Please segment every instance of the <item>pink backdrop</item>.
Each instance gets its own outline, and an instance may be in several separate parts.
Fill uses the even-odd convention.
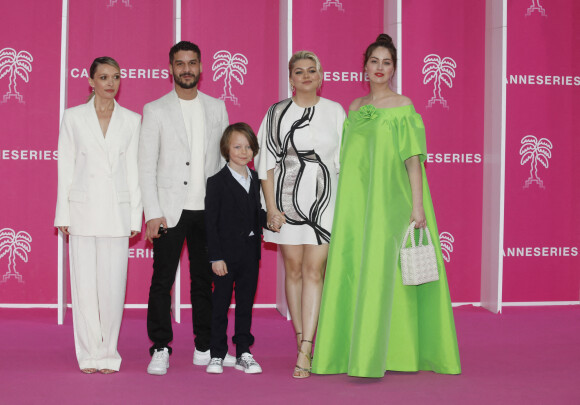
[[[506,301],[578,301],[580,288],[578,269],[580,189],[576,186],[580,173],[573,159],[580,149],[577,135],[580,79],[579,29],[580,3],[573,0],[544,1],[509,0],[508,51],[504,297]],[[403,93],[412,98],[426,125],[429,157],[427,169],[442,240],[452,299],[456,302],[479,302],[480,275],[484,89],[485,0],[404,0],[403,5],[403,44],[402,53]],[[58,138],[61,1],[22,1],[3,4],[0,20],[0,110],[2,126],[0,153],[0,185],[3,189],[0,246],[0,303],[55,304],[57,285],[57,239],[53,224],[56,190],[56,147]],[[182,38],[200,44],[204,71],[199,89],[213,96],[224,97],[231,122],[247,121],[256,131],[268,107],[278,99],[279,10],[277,0],[212,2],[200,0],[182,0]],[[145,103],[160,97],[173,88],[168,71],[168,51],[173,42],[173,0],[77,0],[69,2],[68,85],[68,107],[85,102],[88,93],[87,72],[94,57],[108,55],[120,61],[123,77],[118,102],[140,114]],[[346,110],[351,100],[369,91],[361,71],[363,49],[383,30],[383,0],[293,0],[293,50],[310,49],[319,55],[326,74],[321,96],[340,102]],[[140,236],[131,243],[127,304],[146,304],[152,267],[151,248]],[[256,304],[275,303],[275,248],[265,245]],[[236,56],[238,75],[214,77],[214,61]],[[189,277],[182,271],[182,303],[188,304]],[[424,84],[427,73],[434,73],[433,79]],[[15,58],[22,62],[16,69]],[[23,278],[19,283],[15,271]]]
[[[221,97],[225,101],[230,123],[241,121],[247,122],[257,132],[260,124],[269,106],[278,100],[278,2],[269,0],[254,0],[234,2],[228,2],[226,8],[222,2],[209,2],[201,0],[182,0],[182,39],[191,41],[197,44],[201,50],[203,71],[199,86],[200,90],[214,97]],[[276,246],[271,244],[263,245],[258,289],[255,304],[275,304],[276,262]],[[225,75],[218,78],[219,73],[217,65],[222,61],[227,61],[230,57],[236,61],[238,72],[229,77]],[[182,297],[189,297],[189,273],[182,270]],[[189,303],[189,298],[183,298],[183,304]],[[187,259],[181,263],[187,265]]]
[[[160,97],[172,89],[168,66],[168,52],[173,43],[173,2],[169,0],[77,0],[70,2],[68,64],[68,108],[85,102],[90,90],[87,79],[88,71],[93,59],[100,56],[111,56],[118,61],[122,70],[121,86],[117,100],[122,106],[141,114],[145,103]],[[147,304],[152,269],[152,247],[144,238],[144,231],[131,241],[126,304]]]
[[[578,49],[580,34],[577,23],[580,18],[580,3],[574,0],[541,1],[542,9],[530,9],[531,0],[511,0],[508,4],[507,125],[505,231],[504,250],[504,301],[578,301],[580,288],[578,251],[580,243],[578,208],[580,204],[578,185],[580,170],[575,158],[580,152],[578,107],[580,103],[580,56]]]
[[[325,7],[325,1],[293,0],[293,52],[301,50],[309,50],[314,52],[320,59],[324,72],[324,80],[321,92],[321,96],[341,103],[346,113],[353,99],[367,93],[369,88],[364,76],[362,55],[367,45],[375,39],[379,33],[383,32],[383,0],[370,0],[362,2],[357,0],[344,0],[340,2],[340,6],[332,4]]]
[[[57,236],[53,226],[56,194],[57,138],[59,123],[59,98],[61,7],[61,2],[39,2],[32,0],[24,0],[16,2],[4,2],[0,16],[0,93],[1,140],[0,149],[0,187],[2,191],[0,229],[0,303],[28,303],[43,304],[56,303],[57,293]]]
[[[403,1],[403,45],[402,49],[403,69],[403,93],[413,100],[416,111],[422,115],[426,127],[428,156],[426,168],[440,234],[452,301],[457,302],[476,302],[480,300],[483,155],[484,76],[484,55],[485,1],[435,0],[427,2],[419,0]],[[433,77],[424,85],[425,78]]]

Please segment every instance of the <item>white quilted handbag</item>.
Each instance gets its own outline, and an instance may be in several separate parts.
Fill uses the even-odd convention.
[[[400,252],[402,275],[403,285],[418,285],[437,280],[439,279],[435,251],[428,228],[429,227],[425,227],[428,244],[423,246],[423,228],[420,229],[420,233],[418,245],[415,244],[415,236],[414,238],[415,225],[414,220],[409,226],[406,232]],[[411,247],[406,247],[409,236],[411,236]]]

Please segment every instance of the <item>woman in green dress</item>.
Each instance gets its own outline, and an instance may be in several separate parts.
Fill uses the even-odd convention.
[[[426,369],[447,374],[459,374],[461,370],[453,316],[434,212],[423,163],[426,157],[425,129],[420,115],[416,113],[410,99],[391,90],[389,84],[395,72],[397,62],[396,51],[391,38],[382,33],[367,49],[364,59],[364,68],[370,79],[370,93],[352,102],[344,128],[338,191],[312,371],[319,374],[347,373],[352,376],[369,377],[382,377],[387,370],[412,372]],[[398,252],[410,221],[415,221],[418,228],[428,225],[436,252],[440,280],[417,286],[403,286]]]

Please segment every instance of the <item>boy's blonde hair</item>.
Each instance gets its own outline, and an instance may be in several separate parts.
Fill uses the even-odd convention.
[[[255,134],[251,127],[246,123],[242,122],[238,122],[230,125],[226,128],[224,132],[220,141],[220,151],[223,157],[229,162],[229,150],[230,146],[231,138],[234,132],[238,132],[244,135],[248,141],[251,148],[253,152],[253,157],[255,157],[259,150],[259,145]]]

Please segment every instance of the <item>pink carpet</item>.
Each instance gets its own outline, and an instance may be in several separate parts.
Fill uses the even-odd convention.
[[[502,315],[494,315],[480,308],[466,307],[456,308],[455,312],[463,374],[458,376],[439,375],[431,372],[407,373],[388,373],[383,379],[364,379],[344,376],[313,376],[307,380],[293,380],[291,376],[296,354],[291,325],[273,310],[255,309],[253,331],[256,337],[253,353],[264,369],[262,375],[246,375],[234,369],[226,369],[223,375],[207,375],[204,367],[192,366],[192,344],[190,311],[183,311],[184,323],[174,326],[174,353],[167,376],[151,376],[146,373],[148,361],[145,310],[126,310],[119,346],[123,361],[121,372],[111,375],[84,375],[78,369],[74,355],[73,336],[70,310],[64,326],[56,326],[56,310],[20,309],[0,309],[0,336],[4,345],[0,358],[0,404],[258,404],[457,404],[580,404],[580,307],[558,307],[506,308]]]

